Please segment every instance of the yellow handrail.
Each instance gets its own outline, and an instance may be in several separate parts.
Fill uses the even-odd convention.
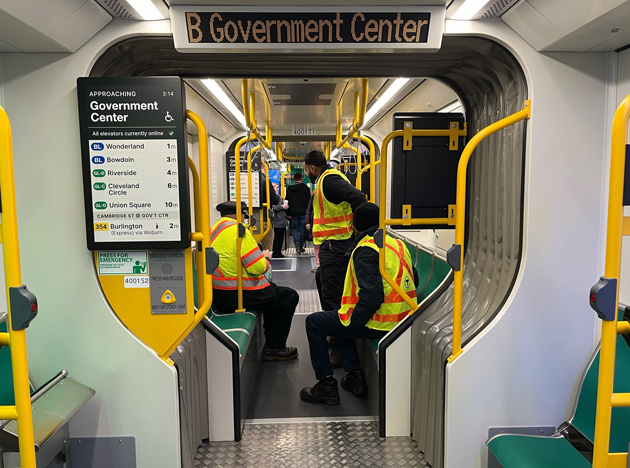
[[[267,202],[260,205],[263,206],[267,209],[267,226],[264,231],[259,234],[258,237],[254,236],[257,242],[258,242],[267,235],[270,231],[272,227],[272,220],[269,216],[269,210],[271,207],[270,194],[270,190],[269,169],[267,163],[261,160],[261,164],[262,163],[266,169],[266,198]],[[261,208],[261,232],[262,230],[263,222],[262,210]]]
[[[240,207],[242,202],[241,193],[241,185],[240,181],[241,167],[240,152],[241,146],[250,139],[246,136],[237,142],[235,149],[235,168],[236,206]],[[237,260],[237,285],[238,307],[235,312],[244,312],[243,304],[242,275],[242,263]],[[236,251],[237,259],[241,258],[242,241],[241,230],[243,225],[240,219],[237,219],[237,236]],[[243,80],[245,83],[248,80]],[[245,93],[246,91],[246,84],[245,85]]]
[[[410,315],[416,312],[419,305],[411,299],[407,293],[387,274],[385,267],[385,229],[386,225],[397,224],[402,224],[402,219],[386,219],[385,215],[386,209],[387,173],[387,156],[388,146],[392,139],[404,136],[404,130],[397,130],[388,134],[383,141],[382,150],[380,161],[381,166],[381,170],[380,174],[381,178],[379,206],[379,228],[383,235],[383,239],[382,246],[379,246],[379,269],[383,278],[401,297],[412,309]],[[411,130],[411,136],[450,136],[450,130]],[[412,224],[448,224],[448,218],[442,219],[431,219],[427,220],[421,219],[411,220]]]
[[[251,220],[253,213],[253,197],[252,182],[251,157],[252,153],[261,149],[263,147],[260,145],[253,147],[248,151],[247,158],[248,195],[248,213]],[[250,223],[249,227],[250,233],[254,230]]]
[[[280,189],[281,193],[280,195],[283,200],[285,199],[285,176],[286,174],[290,174],[290,166],[291,165],[287,164],[287,170],[281,173],[280,176]]]
[[[375,203],[376,194],[375,196],[376,173],[374,169],[376,165],[375,158],[375,148],[373,143],[371,139],[363,135],[359,135],[360,140],[368,145],[370,152],[370,163],[363,168],[362,173],[368,170],[370,171],[370,191],[369,202]]]
[[[476,134],[468,143],[463,151],[458,164],[455,218],[455,243],[459,248],[459,269],[454,271],[453,329],[452,350],[452,355],[448,358],[449,362],[454,361],[462,352],[461,345],[462,323],[463,265],[463,249],[465,226],[465,210],[466,176],[467,166],[473,151],[481,141],[490,135],[521,120],[530,118],[531,112],[531,100],[526,100],[522,110],[488,126]]]
[[[192,176],[193,198],[195,207],[199,206],[200,193],[200,188],[199,175],[196,166],[192,157],[188,156],[188,165]],[[202,275],[198,273],[197,278],[197,303],[199,304],[203,302],[203,281],[204,279]],[[194,212],[195,222],[195,228],[198,229],[201,225],[201,211],[196,208]],[[198,248],[195,255],[196,264],[199,268],[202,264],[203,260],[201,257],[202,253]],[[192,240],[197,240],[194,234]]]
[[[244,114],[246,121],[246,126],[251,133],[260,143],[264,147],[271,150],[271,144],[265,139],[263,139],[258,128],[254,117],[255,113],[255,93],[248,93],[248,79],[242,79],[242,98]]]
[[[630,95],[623,100],[615,114],[612,127],[610,173],[606,246],[605,278],[617,280],[616,299],[614,303],[618,306],[622,240],[623,233],[622,229],[624,213],[623,204],[624,176],[628,127],[628,122],[630,115]],[[612,464],[613,458],[618,458],[620,454],[608,454],[611,426],[613,391],[617,327],[617,317],[616,309],[613,320],[602,320],[600,359],[594,442],[593,463],[593,468],[606,468],[610,466],[618,466]],[[624,458],[623,466],[627,465],[627,452]]]
[[[347,135],[340,142],[338,135],[335,148],[341,148],[350,138],[354,138],[363,125],[367,107],[368,95],[368,79],[362,79],[362,90],[360,94],[361,95],[360,104],[359,103],[359,92],[354,92],[354,98],[355,116],[351,127]],[[338,128],[340,128],[340,122],[338,122]]]
[[[199,233],[194,238],[200,242],[200,247],[197,252],[197,259],[202,261],[197,263],[198,268],[197,275],[203,277],[203,288],[198,289],[198,299],[200,304],[193,318],[192,322],[162,356],[166,359],[190,333],[209,311],[212,303],[212,285],[211,276],[206,273],[206,263],[205,248],[209,248],[210,236],[209,205],[208,147],[206,126],[198,115],[188,109],[185,116],[197,126],[199,138],[199,200],[195,200],[195,222],[201,223],[195,227]],[[201,212],[197,219],[197,211]]]
[[[36,464],[27,357],[25,330],[13,330],[11,307],[11,301],[7,299],[8,315],[8,333],[2,341],[10,344],[15,401],[15,406],[0,406],[0,419],[6,419],[17,420],[19,443],[20,460],[22,468],[35,468]],[[12,142],[10,122],[4,109],[0,107],[0,185],[2,192],[1,202],[2,206],[2,221],[1,226],[4,260],[6,291],[6,298],[10,298],[9,288],[22,286],[16,211]]]

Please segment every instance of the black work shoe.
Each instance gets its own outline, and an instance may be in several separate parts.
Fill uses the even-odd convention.
[[[264,348],[262,355],[262,361],[287,361],[295,359],[298,357],[298,352],[297,348],[293,347],[286,347],[275,350]]]
[[[301,390],[300,395],[301,400],[310,403],[320,403],[334,406],[339,404],[340,401],[336,378],[329,377],[328,378],[317,382],[313,387],[306,387]]]
[[[285,258],[285,256],[281,253],[278,254],[274,253],[272,254],[272,258]]]
[[[346,376],[341,379],[341,387],[357,396],[367,396],[367,386],[365,380],[364,375],[362,370],[354,370],[347,373]]]

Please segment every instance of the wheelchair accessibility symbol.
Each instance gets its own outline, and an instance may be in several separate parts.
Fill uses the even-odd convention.
[[[173,116],[170,115],[169,111],[166,112],[165,121],[168,122],[173,122],[175,120]]]

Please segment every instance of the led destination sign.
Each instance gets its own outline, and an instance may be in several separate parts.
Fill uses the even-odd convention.
[[[360,9],[339,8],[335,11],[323,12],[320,7],[316,10],[304,8],[293,11],[278,11],[252,12],[248,9],[213,7],[175,6],[171,8],[176,49],[183,51],[252,49],[259,51],[267,48],[277,51],[283,49],[301,50],[386,48],[391,49],[424,49],[434,51],[439,49],[444,26],[445,7],[399,8],[394,11],[388,11],[389,7],[367,7]]]
[[[405,42],[426,43],[429,29],[430,13],[378,13],[369,15],[360,12],[354,13],[313,13],[308,15],[310,19],[297,19],[291,14],[258,13],[254,15],[242,13],[234,13],[226,14],[205,12],[199,13],[187,12],[186,16],[189,42],[234,43],[314,43],[385,43]]]
[[[83,166],[84,191],[88,248],[92,250],[109,250],[171,248],[185,248],[189,243],[187,172],[184,133],[184,108],[181,79],[174,77],[145,78],[79,78],[78,83],[79,109]]]

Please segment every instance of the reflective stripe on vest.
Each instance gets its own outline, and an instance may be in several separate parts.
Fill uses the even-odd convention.
[[[386,271],[405,292],[415,301],[416,295],[411,259],[410,255],[402,242],[386,235]],[[389,331],[400,321],[404,319],[412,309],[392,287],[383,279],[384,300],[381,306],[365,325],[369,328]],[[359,300],[359,290],[358,283],[354,269],[353,257],[357,249],[363,247],[371,248],[377,251],[379,250],[372,237],[366,236],[357,246],[352,253],[345,279],[344,288],[341,307],[338,312],[340,320],[345,326],[349,325],[353,311]]]
[[[223,290],[238,290],[238,279],[236,275],[237,266],[234,261],[236,256],[237,222],[230,219],[222,219],[211,229],[210,236],[210,246],[214,247],[219,254],[220,258],[219,266],[212,275],[212,288]],[[248,252],[242,253],[241,257],[243,280],[243,290],[257,290],[269,287],[269,283],[264,274],[258,276],[249,274],[246,269],[265,257],[257,246]],[[231,274],[224,273],[227,269]]]
[[[313,203],[314,222],[312,231],[315,244],[320,244],[327,240],[341,240],[350,238],[353,231],[353,216],[351,207],[349,203],[344,201],[337,205],[333,204],[324,197],[323,190],[323,181],[326,176],[332,174],[341,176],[345,181],[349,183],[348,179],[340,172],[334,169],[326,169],[320,176],[315,189]]]

